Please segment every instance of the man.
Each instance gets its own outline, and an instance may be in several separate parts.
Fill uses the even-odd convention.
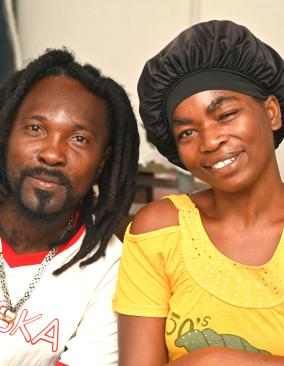
[[[82,365],[91,363],[97,365],[117,365],[116,320],[111,310],[111,299],[114,289],[121,244],[113,235],[114,230],[129,208],[133,197],[137,166],[139,142],[136,121],[128,98],[122,88],[111,79],[103,77],[98,70],[88,65],[82,66],[76,62],[71,54],[63,50],[49,50],[22,70],[16,73],[0,87],[0,179],[1,185],[0,218],[0,340],[1,344],[0,365]],[[94,194],[94,184],[98,187],[98,198]]]

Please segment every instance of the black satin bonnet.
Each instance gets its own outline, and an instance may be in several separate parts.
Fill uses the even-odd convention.
[[[228,89],[259,98],[265,98],[269,95],[275,95],[279,102],[282,114],[282,122],[284,118],[284,61],[276,51],[258,39],[245,27],[229,21],[221,21],[214,20],[194,25],[181,33],[156,55],[146,62],[138,83],[138,92],[140,103],[139,111],[147,133],[148,140],[155,145],[161,154],[174,164],[183,168],[170,129],[170,119],[175,107],[185,98],[198,92],[206,90]],[[275,149],[280,145],[284,135],[284,126],[274,132]]]

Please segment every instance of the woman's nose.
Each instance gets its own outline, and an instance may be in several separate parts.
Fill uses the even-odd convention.
[[[200,134],[201,143],[200,146],[200,151],[203,152],[208,152],[217,150],[223,143],[227,142],[228,138],[227,133],[226,135],[222,129],[219,125],[214,125],[216,126],[207,126]]]

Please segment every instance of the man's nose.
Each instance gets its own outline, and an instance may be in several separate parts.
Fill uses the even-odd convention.
[[[42,142],[42,146],[40,147],[38,155],[38,159],[40,162],[50,166],[65,166],[67,161],[66,147],[64,143],[60,138],[56,137],[51,137],[53,138],[48,138],[43,141],[40,142]]]

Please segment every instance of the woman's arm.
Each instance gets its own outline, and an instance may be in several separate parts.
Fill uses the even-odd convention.
[[[135,217],[131,225],[130,234],[126,233],[120,267],[118,283],[113,303],[114,310],[120,313],[118,317],[118,323],[120,366],[138,366],[142,365],[161,366],[165,365],[168,361],[165,343],[165,321],[168,311],[168,300],[170,296],[170,286],[165,267],[167,252],[163,252],[165,246],[168,251],[181,236],[178,227],[178,211],[169,199],[163,199],[144,207]],[[159,232],[160,229],[169,228],[174,227],[173,231]],[[120,315],[124,313],[130,315]],[[147,236],[150,231],[151,235]]]
[[[167,351],[165,344],[165,318],[157,318],[145,317],[131,316],[119,314],[118,317],[118,335],[119,357],[119,366],[165,366],[168,360]]]
[[[169,362],[166,366],[284,366],[284,357],[280,356],[275,356],[249,352],[216,346],[217,347],[209,347],[204,349],[198,350],[186,355],[181,357],[173,362]]]

